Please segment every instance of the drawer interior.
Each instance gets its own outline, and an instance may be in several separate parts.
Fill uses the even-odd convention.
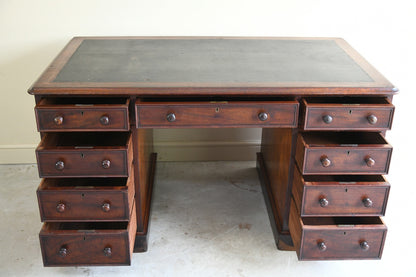
[[[391,104],[387,98],[383,97],[307,97],[309,98],[305,98],[305,102],[309,104],[331,104],[352,105],[368,104],[381,105],[387,105]]]
[[[85,106],[104,105],[120,105],[128,103],[128,99],[124,98],[104,97],[62,97],[56,98],[58,97],[49,97],[47,98],[43,98],[38,105],[38,106],[61,105]]]
[[[338,145],[341,146],[353,146],[362,144],[365,145],[373,145],[388,144],[384,137],[380,133],[374,132],[308,132],[302,134],[303,139],[307,145],[312,146]]]
[[[351,227],[358,226],[373,225],[377,225],[384,226],[383,221],[378,217],[302,217],[303,225],[318,226],[327,225],[339,227]]]
[[[70,230],[89,231],[93,232],[96,230],[126,230],[128,226],[129,222],[49,222],[45,223],[43,228],[47,231],[64,230]]]
[[[119,178],[115,177],[116,178],[69,178],[71,179],[63,178],[48,178],[43,180],[41,189],[44,190],[51,188],[51,189],[60,188],[67,188],[74,187],[78,188],[95,189],[103,187],[103,188],[108,187],[125,187],[127,183],[127,177],[123,177]]]
[[[326,182],[347,183],[364,182],[373,183],[386,182],[385,178],[381,175],[304,175],[302,177],[305,182]]]
[[[61,147],[88,148],[93,148],[97,146],[99,147],[104,146],[120,146],[122,147],[127,145],[131,133],[125,132],[116,132],[118,133],[110,132],[71,132],[69,133],[49,133],[44,136],[39,147],[54,147],[52,148]]]

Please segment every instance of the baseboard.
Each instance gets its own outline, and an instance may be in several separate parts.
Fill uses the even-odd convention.
[[[259,152],[260,146],[260,141],[255,140],[253,141],[209,141],[177,142],[154,142],[154,151],[158,153],[158,160],[163,161],[210,161],[233,160],[246,161],[255,160],[256,152]],[[23,164],[36,163],[35,149],[37,145],[0,145],[0,164]]]
[[[33,145],[29,144],[30,145],[0,145],[0,164],[23,164],[36,163],[36,161],[35,150],[37,146],[38,145],[34,144]]]
[[[260,149],[260,140],[254,140],[252,141],[204,141],[182,142],[154,142],[154,151],[158,153],[158,160],[163,161],[223,161],[221,160],[247,161],[256,160],[256,154]]]

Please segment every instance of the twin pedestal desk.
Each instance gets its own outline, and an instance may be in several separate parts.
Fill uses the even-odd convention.
[[[257,167],[277,247],[283,250],[296,250],[299,260],[357,259],[380,259],[388,229],[381,218],[385,213],[390,186],[383,175],[388,173],[392,150],[384,135],[391,128],[394,110],[391,99],[398,90],[391,84],[342,39],[333,38],[149,37],[75,37],[63,50],[29,90],[36,100],[35,114],[41,138],[36,154],[41,181],[37,193],[41,219],[44,224],[39,234],[44,266],[108,265],[130,265],[133,252],[147,251],[149,217],[156,158],[152,145],[154,128],[262,128],[261,150],[257,155]]]

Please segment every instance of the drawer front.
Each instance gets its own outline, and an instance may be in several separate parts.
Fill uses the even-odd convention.
[[[334,218],[301,218],[297,212],[294,204],[292,200],[289,223],[292,237],[298,256],[299,260],[323,260],[346,259],[380,259],[383,250],[387,229],[379,217],[366,218],[366,217],[347,218],[346,224],[341,223],[336,220],[331,225],[330,221]]]
[[[303,161],[303,174],[387,174],[388,172],[391,156],[392,148],[362,147],[314,147],[306,150],[302,161],[298,161],[300,165]]]
[[[131,162],[127,150],[113,150],[109,149],[105,150],[93,149],[95,150],[82,149],[78,150],[71,150],[67,151],[55,150],[47,150],[37,151],[37,156],[39,175],[41,178],[50,177],[126,177],[129,175],[129,165]]]
[[[54,131],[127,131],[129,130],[129,120],[128,105],[129,99],[125,104],[105,105],[48,105],[41,102],[35,107],[38,131],[45,131],[49,132]]]
[[[136,233],[136,221],[135,208],[132,208],[131,222],[122,224],[114,223],[96,223],[88,227],[87,231],[83,225],[79,231],[76,225],[68,229],[60,227],[63,223],[44,223],[39,235],[44,265],[47,266],[71,266],[94,265],[130,265],[134,244],[134,240]],[[106,224],[104,228],[101,225]]]
[[[383,104],[364,104],[360,105],[354,104],[325,104],[309,103],[303,99],[305,107],[305,117],[303,126],[304,130],[387,130],[391,129],[394,111],[394,107],[391,103]]]
[[[380,181],[376,182],[365,181],[359,182],[328,182],[322,181],[306,182],[296,169],[293,188],[293,197],[297,206],[301,216],[353,216],[357,215],[376,216],[383,216],[385,213],[390,187],[389,183]],[[376,176],[382,179],[384,179],[380,176]]]
[[[79,222],[84,221],[128,221],[129,219],[134,198],[134,190],[133,175],[126,180],[126,178],[101,178],[96,180],[91,178],[85,179],[50,179],[52,178],[43,179],[37,191],[40,213],[42,222],[65,221],[75,221]]]
[[[195,102],[169,102],[165,103],[155,102],[136,102],[137,128],[155,128],[208,127],[297,127],[298,109],[299,104],[295,101],[275,101],[273,102],[219,102],[211,103],[203,102],[199,103]]]
[[[386,141],[382,135],[378,133],[350,132],[306,132],[298,135],[296,155],[296,161],[300,169],[302,174],[319,174],[323,175],[328,174],[375,174],[382,175],[388,173],[391,158],[392,148]]]

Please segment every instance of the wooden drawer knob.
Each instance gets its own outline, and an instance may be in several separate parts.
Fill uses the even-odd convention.
[[[167,114],[166,118],[168,122],[172,122],[176,121],[176,117],[174,113],[171,113]]]
[[[110,203],[107,202],[102,205],[102,210],[105,212],[109,212],[111,208],[111,207]]]
[[[373,115],[369,115],[367,118],[368,122],[373,125],[377,123],[377,119],[378,120],[376,116],[372,114]]]
[[[67,256],[68,252],[68,249],[64,246],[62,246],[59,250],[58,254],[60,257],[64,257]]]
[[[111,256],[112,255],[112,251],[111,247],[105,247],[103,251],[104,255],[107,257]]]
[[[370,157],[366,157],[365,160],[365,161],[368,167],[371,167],[375,165],[375,161],[374,159]]]
[[[260,121],[266,121],[268,118],[268,114],[266,112],[262,112],[258,114],[258,117]]]
[[[373,203],[371,199],[367,197],[362,200],[362,201],[365,207],[372,207],[373,205]]]
[[[63,116],[59,115],[59,116],[54,117],[54,119],[53,119],[55,124],[58,125],[62,125],[64,120]]]
[[[62,213],[66,210],[66,205],[63,203],[58,203],[56,207],[57,212]]]
[[[331,160],[326,156],[322,156],[320,161],[321,161],[322,166],[325,167],[329,167],[331,164]]]
[[[105,170],[106,169],[110,168],[111,164],[111,161],[106,159],[107,160],[103,160],[102,162],[102,166]]]
[[[333,121],[333,117],[329,115],[324,115],[322,118],[322,120],[325,122],[323,123],[329,124]]]
[[[361,242],[360,243],[360,248],[364,251],[368,251],[370,247],[367,241],[363,241]]]
[[[321,207],[325,207],[329,205],[329,201],[324,197],[322,197],[319,199],[319,203]]]
[[[57,170],[63,170],[65,166],[64,162],[60,160],[56,162],[55,167]]]
[[[326,244],[322,241],[319,241],[317,245],[319,250],[323,252],[327,250],[327,248]]]
[[[109,116],[107,115],[103,115],[100,119],[100,123],[103,125],[108,125],[110,122]]]

